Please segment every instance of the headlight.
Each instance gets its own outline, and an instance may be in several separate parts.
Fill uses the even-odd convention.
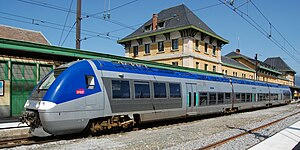
[[[46,101],[41,101],[39,104],[39,105],[38,109],[41,110],[47,110],[52,108],[56,106],[56,104],[52,102]]]
[[[30,104],[29,100],[27,100],[24,106],[24,108],[28,107]]]
[[[36,108],[39,108],[40,104],[40,102],[37,102],[36,104]]]

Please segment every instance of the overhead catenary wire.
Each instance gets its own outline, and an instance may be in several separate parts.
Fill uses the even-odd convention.
[[[126,29],[136,30],[136,28],[133,28],[133,27],[144,24],[142,23],[135,25],[129,26],[119,22],[111,19],[107,20],[100,17],[94,16],[93,17],[93,13],[90,17],[88,13],[83,12],[82,14],[87,18],[92,17],[90,18],[100,19],[123,27],[124,28],[117,29],[113,31],[108,32],[106,33],[110,33],[120,31]],[[68,12],[69,11],[65,8],[58,6],[46,3],[33,0],[16,0],[21,2],[30,4],[43,7],[60,11]],[[219,4],[215,4],[207,6],[197,9],[196,9],[192,11],[197,11],[202,10],[213,7],[218,6],[224,3],[217,3]],[[134,0],[127,3],[121,5],[114,8],[110,9],[112,11],[130,4],[138,1],[139,0]],[[70,12],[75,14],[76,12],[77,11],[71,10]],[[100,12],[98,13],[104,13],[102,12],[104,11]],[[82,18],[84,18],[83,16]],[[82,30],[84,30],[83,28]]]
[[[296,52],[300,55],[300,52],[297,50],[295,48],[282,34],[271,22],[262,12],[255,4],[253,4],[255,3],[250,0],[251,3],[257,10],[264,18],[269,24],[270,26],[270,36],[271,34],[271,28],[273,28],[281,37],[284,41],[285,42],[287,42],[290,47]]]
[[[32,18],[24,16],[13,14],[5,12],[1,12],[0,10],[0,14],[4,14],[9,16],[13,16],[19,18],[25,19],[28,20],[32,20],[30,21],[34,20],[35,23],[39,23],[38,22],[40,23],[53,25],[61,27],[63,27],[63,25],[47,21],[34,18]],[[82,31],[95,34],[106,35],[106,33],[99,33],[97,32],[84,29],[82,29]],[[117,39],[121,37],[110,35],[112,37]],[[70,29],[71,28],[73,27],[70,26],[64,26]],[[111,31],[114,32],[114,31],[115,30]]]
[[[48,8],[57,10],[67,12],[69,11],[65,8],[59,7],[60,6],[51,5],[47,3],[42,2],[42,3],[37,1],[31,0],[16,0],[24,3],[26,3],[34,5]],[[113,21],[108,20],[98,16],[89,16],[89,14],[85,12],[82,12],[82,16],[86,16],[85,18],[93,18],[102,20],[106,21],[110,21],[110,22],[119,26],[125,27],[132,30],[134,30],[136,29],[130,28],[130,26],[123,24]],[[76,14],[76,11],[73,10],[69,12],[72,12],[70,13]],[[81,17],[83,18],[85,17]]]
[[[77,22],[78,21],[75,21],[67,34],[64,40],[61,45],[62,47],[63,45],[67,39],[70,33],[73,29]],[[63,30],[64,30],[64,29],[63,28]]]
[[[227,4],[227,3],[220,0],[219,1],[221,2],[226,6],[232,10],[240,16],[252,26],[258,31],[265,36],[274,44],[283,51],[287,54],[295,61],[298,63],[300,63],[300,60],[298,59],[288,50],[273,37],[272,36],[270,37],[268,33],[269,32],[267,32],[263,29],[262,28],[257,22],[248,15],[244,15],[245,13],[232,5]],[[250,20],[246,19],[249,18]]]
[[[27,21],[15,19],[2,16],[0,16],[0,18],[13,21],[24,23],[29,24],[31,24],[39,26],[48,28],[62,31],[63,29],[58,27],[48,26],[50,25],[45,25],[37,23],[34,23],[34,24],[30,21]],[[88,36],[95,36],[87,33],[86,33],[81,33]],[[109,38],[106,38],[102,36],[97,36],[97,37],[105,39],[107,39]],[[117,39],[110,38],[108,39],[114,41],[119,40]],[[72,30],[71,32],[75,33],[76,32]]]
[[[60,47],[60,45],[62,38],[65,28],[67,22],[71,9],[73,2],[73,0],[72,0],[69,7],[69,11],[68,12],[65,20],[63,29],[61,33],[60,39],[58,44]]]

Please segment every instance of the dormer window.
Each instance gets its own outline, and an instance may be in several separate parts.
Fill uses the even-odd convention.
[[[157,28],[160,29],[164,28],[165,26],[165,22],[160,22],[157,24]]]
[[[147,25],[146,27],[145,25],[144,31],[147,32],[151,31],[152,27],[152,25]]]

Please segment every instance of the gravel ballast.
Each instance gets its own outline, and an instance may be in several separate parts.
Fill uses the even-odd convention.
[[[292,105],[288,105],[266,109],[229,115],[189,122],[156,127],[144,129],[138,131],[134,131],[86,138],[70,140],[65,140],[43,144],[17,147],[13,149],[77,149],[153,149],[197,149],[218,141],[238,134],[276,120],[300,111],[300,108],[294,104]],[[216,149],[247,149],[280,131],[286,127],[300,120],[300,114],[297,114],[262,130],[252,133],[215,148]]]

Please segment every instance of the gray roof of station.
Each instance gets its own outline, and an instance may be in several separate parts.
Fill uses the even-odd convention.
[[[210,28],[198,17],[188,8],[183,4],[176,6],[166,9],[165,9],[158,13],[158,23],[165,21],[165,27],[161,29],[159,29],[152,31],[144,32],[145,26],[151,25],[152,23],[152,18],[150,19],[144,24],[135,31],[124,38],[120,41],[127,39],[152,33],[159,31],[161,31],[178,28],[187,26],[191,26],[191,25],[201,29],[215,36],[220,38],[226,42],[228,43],[228,41],[224,39],[223,39],[218,35]]]
[[[221,56],[221,58],[223,65],[228,65],[239,68],[244,69],[250,71],[252,71],[253,73],[254,70],[250,68],[249,68],[246,66],[242,64],[235,60],[225,56]]]
[[[277,70],[282,71],[289,71],[297,73],[293,70],[293,69],[286,64],[280,57],[269,57],[271,58],[267,58],[264,62],[276,68]]]

